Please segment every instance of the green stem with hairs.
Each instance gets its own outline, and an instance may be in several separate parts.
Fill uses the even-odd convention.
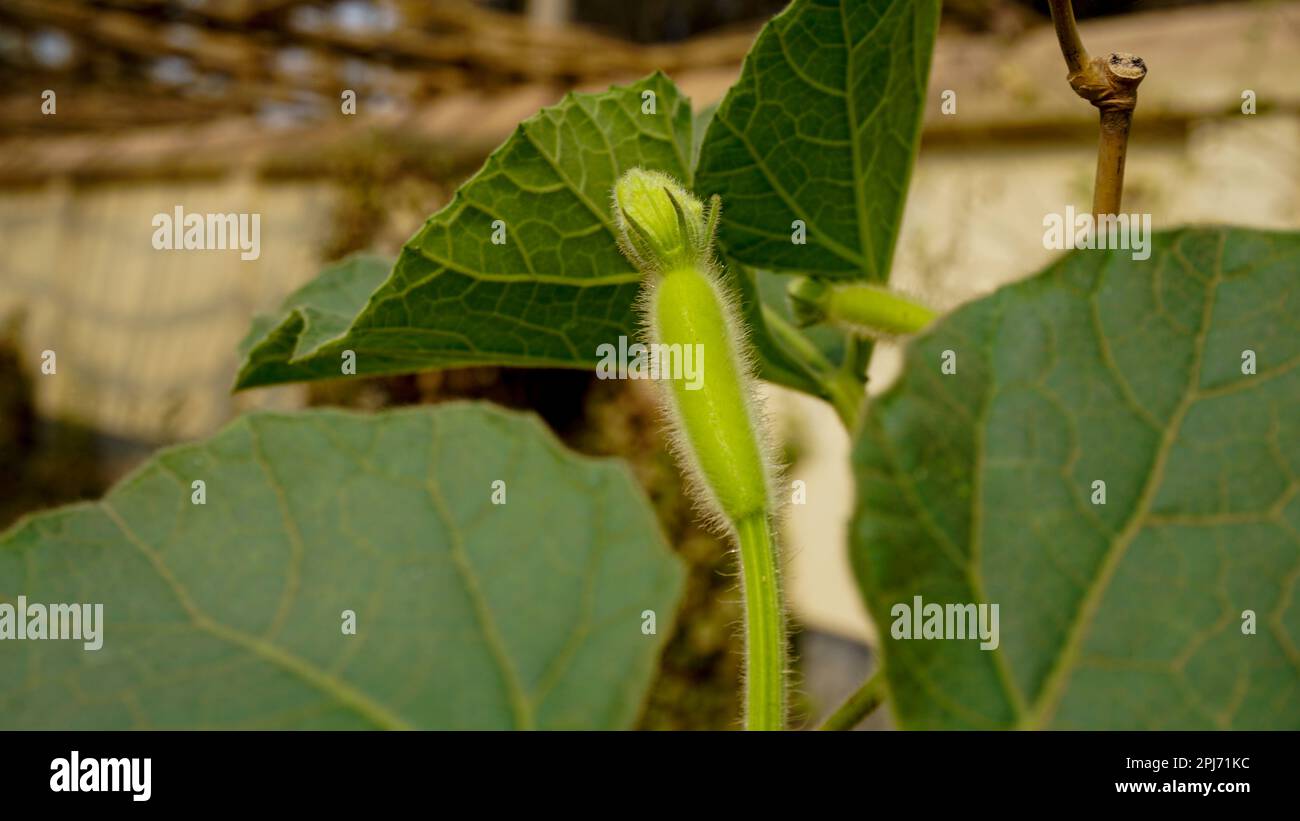
[[[874,346],[874,340],[866,335],[849,331],[846,335],[846,351],[843,366],[857,380],[865,386],[866,376]]]
[[[827,392],[829,401],[849,433],[853,433],[856,427],[862,403],[865,397],[864,383],[845,371],[835,371],[823,376],[822,385]]]
[[[750,516],[735,523],[740,548],[741,568],[745,607],[746,671],[746,712],[745,725],[747,730],[780,730],[785,728],[786,715],[784,614],[781,602],[777,569],[777,558],[766,514]]]
[[[864,380],[831,364],[822,353],[808,339],[768,306],[764,305],[762,309],[763,321],[773,337],[787,349],[802,366],[801,370],[819,386],[822,398],[831,404],[847,430],[851,433],[855,428],[861,405],[865,396]]]
[[[745,616],[746,660],[746,729],[784,730],[786,705],[784,613],[780,596],[777,560],[768,515],[772,505],[767,477],[768,449],[752,389],[752,377],[743,353],[744,337],[737,318],[732,315],[712,250],[720,205],[716,195],[708,206],[661,172],[631,169],[614,185],[614,213],[620,229],[620,249],[652,281],[644,306],[649,342],[699,350],[707,383],[670,379],[663,393],[668,419],[686,470],[695,474],[706,505],[732,526],[739,548]]]

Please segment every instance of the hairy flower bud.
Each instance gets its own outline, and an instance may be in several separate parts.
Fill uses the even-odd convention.
[[[826,305],[830,295],[830,288],[824,281],[807,277],[796,277],[788,282],[787,291],[792,313],[798,327],[808,327],[825,321],[827,316]]]
[[[636,168],[625,173],[614,187],[614,212],[624,253],[643,272],[664,272],[678,268],[694,266],[706,262],[712,238],[710,215],[702,202],[667,174]]]

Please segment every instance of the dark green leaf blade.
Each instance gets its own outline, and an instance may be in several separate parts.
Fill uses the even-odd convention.
[[[843,362],[845,356],[847,334],[839,328],[824,324],[809,327],[799,328],[790,306],[787,287],[790,280],[770,271],[759,270],[754,272],[758,291],[763,302],[780,319],[796,328],[796,332],[800,334],[825,357],[826,361],[837,366]]]
[[[725,277],[735,293],[759,366],[759,374],[763,379],[830,400],[826,387],[827,375],[842,363],[845,346],[844,333],[828,327],[801,329],[795,327],[785,290],[786,279],[767,270],[749,270],[744,264],[732,259],[725,265]],[[717,108],[716,104],[697,112],[694,118],[694,156],[697,163],[702,141]]]
[[[754,267],[835,278],[887,281],[920,131],[921,117],[940,5],[938,0],[798,0],[766,25],[747,57],[740,78],[722,102],[706,133],[696,173],[696,188],[702,195],[721,194],[726,210],[719,234],[728,254]],[[807,244],[792,244],[792,222],[802,219],[807,230]]]
[[[882,637],[894,712],[905,727],[1193,728],[1300,728],[1300,494],[1300,324],[1293,306],[1300,297],[1300,234],[1207,228],[1157,234],[1149,261],[1133,261],[1129,251],[1075,251],[1038,276],[962,308],[909,347],[903,378],[869,408],[853,454],[858,493],[851,548],[855,571]],[[912,604],[914,595],[936,604],[999,603],[1000,649],[980,651],[978,641],[893,639],[894,605]],[[957,354],[957,373],[940,374],[943,351]],[[1257,355],[1258,374],[1243,374],[1243,351]],[[1256,613],[1258,633],[1243,634],[1244,612]],[[1105,481],[1105,504],[1094,503],[1095,481]]]
[[[572,94],[521,124],[478,173],[407,243],[388,278],[372,293],[343,335],[300,345],[293,315],[283,320],[271,336],[250,342],[257,358],[245,360],[236,388],[340,375],[343,352],[354,351],[357,375],[398,373],[434,368],[485,364],[593,368],[598,345],[635,332],[634,303],[641,279],[617,248],[609,200],[615,179],[635,166],[663,171],[691,184],[691,106],[666,76],[657,73],[636,83],[597,94]]]
[[[328,361],[314,355],[330,341],[345,333],[353,318],[364,308],[369,297],[387,277],[392,267],[392,260],[368,254],[358,254],[326,268],[314,279],[290,295],[281,306],[280,317],[259,317],[239,348],[244,361],[240,376],[241,384],[265,384],[304,378],[302,369],[311,369],[315,377],[326,378],[340,375],[341,357]]]
[[[87,652],[80,641],[0,640],[0,725],[11,728],[619,728],[634,723],[680,592],[682,569],[664,543],[650,507],[622,465],[574,456],[558,444],[536,419],[482,405],[450,405],[365,416],[331,411],[245,416],[206,442],[163,451],[98,503],[78,505],[29,518],[0,537],[0,601],[103,603],[103,648]],[[657,611],[659,637],[642,635],[642,611]],[[206,505],[191,504],[192,480],[206,481]],[[356,635],[342,635],[342,611],[356,613]],[[505,505],[490,501],[496,479],[505,480]]]
[[[843,346],[822,346],[790,321],[788,308],[784,304],[783,288],[772,288],[772,280],[783,283],[783,279],[765,271],[753,271],[738,263],[732,262],[726,266],[726,280],[735,295],[737,307],[748,330],[748,343],[753,349],[758,366],[758,374],[762,379],[830,401],[829,384],[842,358]],[[816,329],[834,335],[834,329]]]

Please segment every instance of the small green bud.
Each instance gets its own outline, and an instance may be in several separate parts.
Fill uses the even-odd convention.
[[[625,254],[641,271],[661,273],[683,267],[690,267],[706,261],[712,239],[712,221],[703,203],[667,174],[635,168],[625,173],[614,187],[614,212],[620,235],[620,244]]]
[[[792,313],[799,328],[823,323],[844,326],[869,336],[889,336],[913,334],[922,330],[937,318],[937,313],[926,305],[908,296],[881,286],[862,283],[833,284],[809,277],[797,277],[786,286]]]
[[[803,276],[792,279],[786,287],[792,313],[798,327],[807,327],[818,324],[826,320],[826,307],[830,294],[830,288],[824,281]]]

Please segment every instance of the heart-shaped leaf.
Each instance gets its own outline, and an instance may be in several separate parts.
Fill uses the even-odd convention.
[[[634,723],[674,612],[683,576],[642,493],[618,463],[580,458],[564,450],[535,419],[481,405],[451,405],[364,416],[331,411],[246,415],[206,442],[163,451],[98,503],[77,505],[29,518],[0,537],[0,604],[102,604],[101,648],[88,651],[82,641],[0,640],[0,726],[11,728],[621,728]],[[657,635],[643,634],[644,611],[656,613]],[[348,634],[347,610],[355,614],[355,634]],[[201,480],[204,504],[194,504]]]
[[[1039,275],[961,309],[910,346],[902,380],[869,407],[858,435],[853,462],[859,489],[851,555],[870,610],[881,631],[894,712],[905,727],[1203,728],[1300,728],[1300,371],[1300,234],[1205,228],[1156,234],[1149,261],[1134,261],[1130,251],[1075,251]],[[997,604],[1000,611],[997,649],[950,634],[948,605]],[[944,608],[938,641],[914,629],[930,603]]]
[[[692,141],[690,105],[666,76],[657,73],[634,84],[597,94],[572,94],[522,123],[473,178],[407,243],[390,274],[360,300],[356,297],[373,281],[373,269],[355,265],[326,272],[331,286],[303,289],[289,299],[283,317],[258,322],[246,343],[248,354],[237,379],[237,388],[342,375],[346,352],[353,352],[357,375],[403,373],[424,369],[481,364],[586,368],[595,366],[599,345],[636,332],[634,304],[641,277],[619,252],[610,206],[612,184],[624,171],[637,166],[664,171],[690,185]],[[341,329],[336,322],[311,322],[314,314],[350,319]]]
[[[696,188],[701,195],[721,194],[725,208],[719,234],[728,254],[753,267],[839,278],[887,281],[917,146],[940,3],[936,0],[797,0],[765,26],[747,57],[740,78],[722,101],[707,130],[696,172]],[[805,242],[796,242],[800,221]]]

